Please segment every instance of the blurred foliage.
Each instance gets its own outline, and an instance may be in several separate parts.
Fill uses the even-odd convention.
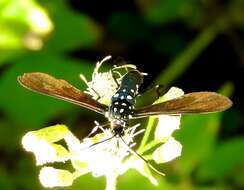
[[[96,2],[87,9],[82,9],[82,1],[78,2],[80,11],[77,11],[73,1],[57,0],[50,1],[46,0],[0,0],[0,7],[0,137],[0,149],[1,153],[0,172],[0,189],[5,190],[24,189],[22,190],[43,189],[38,180],[38,169],[34,166],[34,157],[23,152],[20,142],[22,135],[28,131],[47,126],[52,122],[70,125],[79,136],[86,136],[82,132],[82,126],[92,125],[92,122],[97,115],[73,105],[36,94],[23,89],[16,81],[16,77],[25,72],[38,71],[48,73],[56,77],[65,79],[82,90],[85,86],[78,77],[81,72],[89,78],[95,65],[95,61],[110,53],[118,54],[124,56],[131,55],[140,52],[136,58],[148,61],[148,57],[157,57],[159,61],[153,61],[147,65],[138,65],[142,68],[156,68],[157,72],[151,79],[166,86],[177,85],[176,81],[188,71],[199,57],[214,41],[219,36],[224,35],[234,37],[234,47],[242,60],[243,58],[244,0],[238,0],[219,1],[205,0],[198,1],[192,0],[136,0],[133,5],[125,5],[128,9],[119,9],[105,4]],[[122,189],[209,190],[221,190],[244,189],[244,165],[244,136],[239,134],[234,137],[224,132],[233,130],[240,131],[243,113],[235,107],[225,112],[208,115],[183,117],[181,129],[175,133],[176,138],[183,143],[183,153],[181,157],[171,163],[161,165],[157,167],[165,173],[167,177],[155,176],[160,183],[158,187],[152,186],[150,182],[132,170],[119,178],[118,189]],[[66,189],[104,189],[104,178],[93,179],[89,174],[75,181],[73,185]],[[228,96],[234,94],[235,82],[224,83],[230,78],[226,77],[221,80],[223,86],[215,89]],[[206,79],[207,86],[212,84]],[[141,101],[146,101],[147,97],[143,97]],[[80,122],[80,117],[86,120]],[[242,97],[237,97],[240,102]],[[230,62],[229,68],[233,67]]]

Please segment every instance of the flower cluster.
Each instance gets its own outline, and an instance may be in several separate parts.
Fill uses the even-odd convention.
[[[136,69],[136,66],[129,64],[128,64],[121,66],[116,66],[112,69],[107,72],[99,72],[99,70],[103,63],[112,58],[110,57],[112,56],[106,56],[102,61],[98,61],[92,75],[92,79],[91,81],[87,81],[86,77],[82,74],[80,74],[80,78],[85,82],[87,86],[87,90],[83,92],[90,94],[92,98],[99,101],[99,102],[107,105],[110,104],[111,98],[115,93],[118,87],[118,83],[120,83],[122,77],[121,70],[131,68]]]
[[[22,144],[25,150],[34,153],[37,165],[43,166],[40,172],[39,177],[41,184],[45,187],[70,186],[76,178],[87,173],[91,172],[94,177],[106,176],[107,184],[107,189],[115,189],[116,179],[130,168],[137,170],[140,174],[148,178],[154,185],[159,184],[152,174],[150,168],[152,168],[156,171],[148,161],[153,161],[157,163],[165,163],[181,155],[182,145],[172,137],[172,133],[179,128],[181,115],[173,116],[164,115],[156,117],[150,117],[148,125],[145,130],[136,130],[139,124],[126,129],[123,137],[114,137],[113,133],[109,129],[105,129],[96,122],[95,130],[92,131],[92,134],[99,129],[102,131],[91,137],[85,138],[81,141],[73,135],[71,131],[64,125],[57,125],[44,128],[36,131],[32,131],[25,134],[22,140]],[[88,86],[87,93],[104,103],[110,101],[111,97],[115,92],[117,87],[112,71],[99,74],[98,70],[102,63],[111,57],[106,57],[100,62],[98,62],[93,74],[92,81],[87,81],[83,75],[80,77],[85,81]],[[163,96],[158,99],[156,103],[166,101],[180,96],[184,94],[182,90],[173,87]],[[44,165],[48,163],[61,162],[71,161],[74,172],[63,169],[59,169],[49,166]],[[135,147],[134,136],[144,133],[141,143],[135,151]],[[66,143],[67,148],[59,144],[61,139]],[[123,74],[118,74],[117,81],[119,82]],[[149,137],[154,130],[154,138]],[[117,73],[119,69],[124,69],[125,67],[120,68],[116,67]],[[129,67],[136,67],[131,65],[126,65]],[[105,85],[103,88],[99,82]]]

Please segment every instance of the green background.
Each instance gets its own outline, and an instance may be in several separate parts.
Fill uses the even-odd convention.
[[[155,187],[145,178],[132,170],[120,177],[118,181],[118,189],[215,190],[244,189],[244,152],[243,121],[244,100],[243,86],[244,62],[244,0],[152,0],[120,1],[108,2],[104,1],[32,0],[0,0],[0,190],[7,190],[17,189],[22,190],[43,189],[38,180],[39,168],[35,166],[34,156],[25,152],[21,145],[21,138],[28,131],[35,130],[59,123],[66,124],[77,137],[81,138],[88,134],[94,125],[93,120],[106,121],[102,116],[71,104],[30,92],[20,86],[16,80],[17,76],[26,72],[36,71],[48,73],[56,77],[65,79],[79,88],[85,90],[85,85],[79,78],[79,74],[83,73],[89,80],[96,62],[107,55],[112,55],[114,59],[121,57],[138,66],[139,70],[148,73],[142,88],[145,89],[156,84],[162,84],[166,87],[175,86],[182,88],[185,92],[200,91],[216,91],[230,97],[234,103],[233,107],[226,112],[199,116],[184,116],[182,120],[181,129],[173,134],[183,145],[182,156],[171,162],[157,166],[167,176],[156,176],[159,182],[159,186]],[[29,13],[36,9],[44,11],[52,24],[54,29],[44,35],[32,29]],[[105,189],[105,178],[93,178],[89,174],[76,179],[72,186],[64,189]],[[25,41],[28,37],[42,43],[42,47],[31,46]],[[143,97],[144,104],[150,97]],[[114,64],[112,60],[105,68]]]

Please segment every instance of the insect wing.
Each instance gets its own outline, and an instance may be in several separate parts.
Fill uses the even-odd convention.
[[[104,114],[105,110],[106,110],[106,106],[92,99],[91,97],[77,89],[66,81],[65,80],[57,79],[47,74],[38,72],[34,72],[36,73],[26,73],[21,76],[17,77],[20,84],[26,88],[39,93],[60,99],[67,101],[80,106],[84,107],[102,114]]]
[[[214,92],[195,92],[187,94],[186,94],[178,98],[167,101],[161,103],[155,104],[137,109],[135,110],[133,118],[137,118],[164,114],[168,115],[181,114],[194,114],[205,113],[218,112],[223,111],[227,109],[232,106],[232,101],[228,98]]]

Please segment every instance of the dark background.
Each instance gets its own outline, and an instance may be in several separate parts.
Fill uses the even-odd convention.
[[[21,137],[28,131],[35,130],[59,123],[65,124],[80,138],[86,135],[92,129],[94,120],[106,120],[97,114],[63,102],[29,92],[21,87],[16,81],[16,77],[25,72],[36,71],[45,72],[59,78],[63,78],[81,89],[85,90],[85,84],[80,81],[78,74],[82,73],[89,79],[97,61],[108,55],[112,55],[114,60],[104,64],[103,68],[109,68],[117,57],[122,57],[130,63],[137,65],[139,70],[148,73],[142,88],[146,89],[153,84],[163,84],[167,89],[171,86],[177,86],[186,92],[201,91],[216,91],[230,97],[234,104],[232,108],[223,113],[204,116],[187,116],[182,119],[182,129],[175,134],[176,138],[183,144],[183,152],[181,157],[171,162],[158,166],[166,173],[166,177],[157,176],[160,182],[160,187],[154,187],[148,180],[132,170],[119,179],[118,189],[131,189],[137,187],[143,189],[202,189],[206,190],[219,189],[243,189],[244,161],[243,114],[244,110],[243,85],[244,63],[244,0],[238,0],[184,0],[160,0],[114,1],[109,2],[101,1],[78,1],[58,0],[50,1],[44,0],[36,1],[30,0],[24,4],[17,0],[11,1],[5,0],[0,5],[0,83],[0,189],[43,189],[38,182],[39,167],[35,167],[35,161],[33,155],[25,153],[21,145]],[[73,186],[67,189],[103,189],[104,178],[96,178],[86,175],[76,180]],[[44,11],[47,20],[52,23],[53,29],[35,29],[32,23],[38,23],[38,19],[31,20],[30,12],[34,10]],[[42,46],[33,45],[25,39],[40,41]],[[216,130],[209,132],[209,126]]]

